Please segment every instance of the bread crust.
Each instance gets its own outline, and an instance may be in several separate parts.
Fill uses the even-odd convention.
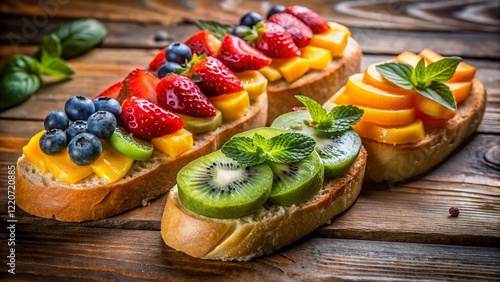
[[[190,211],[183,205],[178,196],[177,187],[170,190],[161,223],[161,234],[166,244],[172,248],[198,258],[220,260],[226,261],[230,260],[247,261],[255,257],[268,254],[289,244],[303,237],[325,223],[351,206],[357,198],[361,190],[367,157],[367,151],[362,147],[356,161],[345,174],[339,177],[325,180],[321,189],[313,198],[301,204],[288,207],[274,206],[263,207],[252,215],[236,219],[215,219],[198,215]]]
[[[298,95],[303,95],[311,98],[321,104],[325,102],[336,92],[347,83],[348,78],[352,75],[360,72],[360,68],[362,56],[362,50],[358,43],[350,36],[342,57],[333,59],[329,64],[326,69],[319,71],[311,71],[290,84],[283,79],[268,83],[267,89],[268,93],[269,107],[267,125],[269,126],[276,117],[284,113],[289,112],[292,107],[304,106],[293,96]]]
[[[175,158],[171,158],[166,155],[156,151],[148,161],[142,162],[135,162],[128,174],[120,181],[110,184],[94,175],[88,177],[76,184],[68,184],[55,180],[50,173],[43,174],[23,156],[18,159],[16,173],[16,203],[20,208],[29,213],[40,217],[51,218],[61,221],[78,222],[101,219],[115,215],[141,205],[145,205],[151,200],[165,193],[175,184],[176,174],[183,166],[192,160],[216,150],[231,136],[238,132],[265,125],[267,114],[267,94],[263,94],[251,102],[251,106],[245,115],[234,121],[226,122],[214,132],[194,135],[194,147],[188,151]]]

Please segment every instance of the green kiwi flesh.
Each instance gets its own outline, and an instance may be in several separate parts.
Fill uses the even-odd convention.
[[[354,130],[348,130],[339,134],[333,134],[327,135],[308,125],[306,121],[311,121],[311,117],[307,111],[297,111],[284,114],[276,118],[272,123],[271,127],[293,132],[299,132],[313,137],[316,141],[315,151],[317,152],[324,165],[324,173],[327,178],[335,177],[345,172],[353,164],[357,157],[361,146],[361,140],[358,135]]]
[[[198,133],[209,132],[213,131],[217,128],[222,124],[222,115],[220,111],[216,109],[216,116],[212,117],[193,117],[181,114],[176,114],[183,120],[185,129],[194,134]]]

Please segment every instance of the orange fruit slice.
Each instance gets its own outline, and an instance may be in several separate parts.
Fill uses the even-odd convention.
[[[396,127],[382,126],[371,123],[365,122],[359,122],[353,126],[355,130],[361,137],[370,139],[374,140],[378,142],[396,145],[401,144],[412,143],[417,142],[425,137],[425,131],[423,123],[420,119],[415,119],[415,121],[409,124],[402,126]]]

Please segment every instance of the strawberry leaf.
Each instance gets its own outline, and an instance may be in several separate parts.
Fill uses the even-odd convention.
[[[196,20],[195,22],[194,22],[197,27],[202,30],[209,30],[214,36],[220,40],[222,40],[225,35],[227,34],[231,34],[233,27],[232,25],[228,24],[224,24],[213,21]]]

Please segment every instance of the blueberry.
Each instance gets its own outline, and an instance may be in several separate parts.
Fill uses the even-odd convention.
[[[45,132],[41,137],[39,142],[40,148],[42,152],[48,155],[55,155],[63,151],[66,146],[67,142],[67,138],[66,134],[63,130],[59,129],[52,129]]]
[[[87,133],[83,133],[76,136],[69,142],[68,149],[69,157],[75,164],[80,165],[87,165],[91,164],[98,159],[102,151],[102,145],[99,138],[93,134]]]
[[[107,111],[98,111],[91,115],[87,120],[87,131],[95,135],[100,138],[105,139],[110,138],[113,133],[117,125],[117,121],[114,115]]]
[[[250,12],[246,14],[242,16],[242,17],[240,20],[240,25],[244,25],[249,27],[253,27],[255,25],[259,22],[263,20],[262,16],[259,13],[255,12]]]
[[[239,25],[232,28],[232,34],[237,36],[241,38],[242,38],[252,31],[252,28],[249,27],[245,25]]]
[[[69,141],[75,137],[75,136],[80,134],[82,133],[86,133],[87,131],[87,122],[82,120],[78,120],[71,123],[66,130],[67,140]]]
[[[95,106],[95,111],[106,111],[111,112],[117,119],[120,115],[121,111],[121,106],[119,102],[116,99],[108,97],[99,97],[95,99],[94,98],[93,102]]]
[[[158,69],[158,77],[161,78],[165,77],[167,74],[171,73],[180,68],[182,68],[183,67],[179,64],[175,62],[168,62],[164,64]]]
[[[48,114],[44,121],[44,126],[45,130],[58,129],[65,130],[68,126],[69,122],[69,118],[68,117],[64,112],[60,111],[52,111],[52,112]]]
[[[267,15],[267,19],[268,19],[273,15],[277,13],[281,13],[285,12],[286,7],[282,5],[277,5],[273,7],[272,7],[269,11]]]
[[[65,111],[70,120],[74,121],[77,120],[87,120],[89,116],[95,112],[95,106],[93,102],[89,99],[83,96],[73,96],[66,102],[65,107]]]
[[[185,44],[176,42],[169,45],[167,48],[165,57],[168,62],[175,62],[182,65],[183,64],[187,62],[185,60],[190,61],[192,57],[192,52],[190,48]]]

